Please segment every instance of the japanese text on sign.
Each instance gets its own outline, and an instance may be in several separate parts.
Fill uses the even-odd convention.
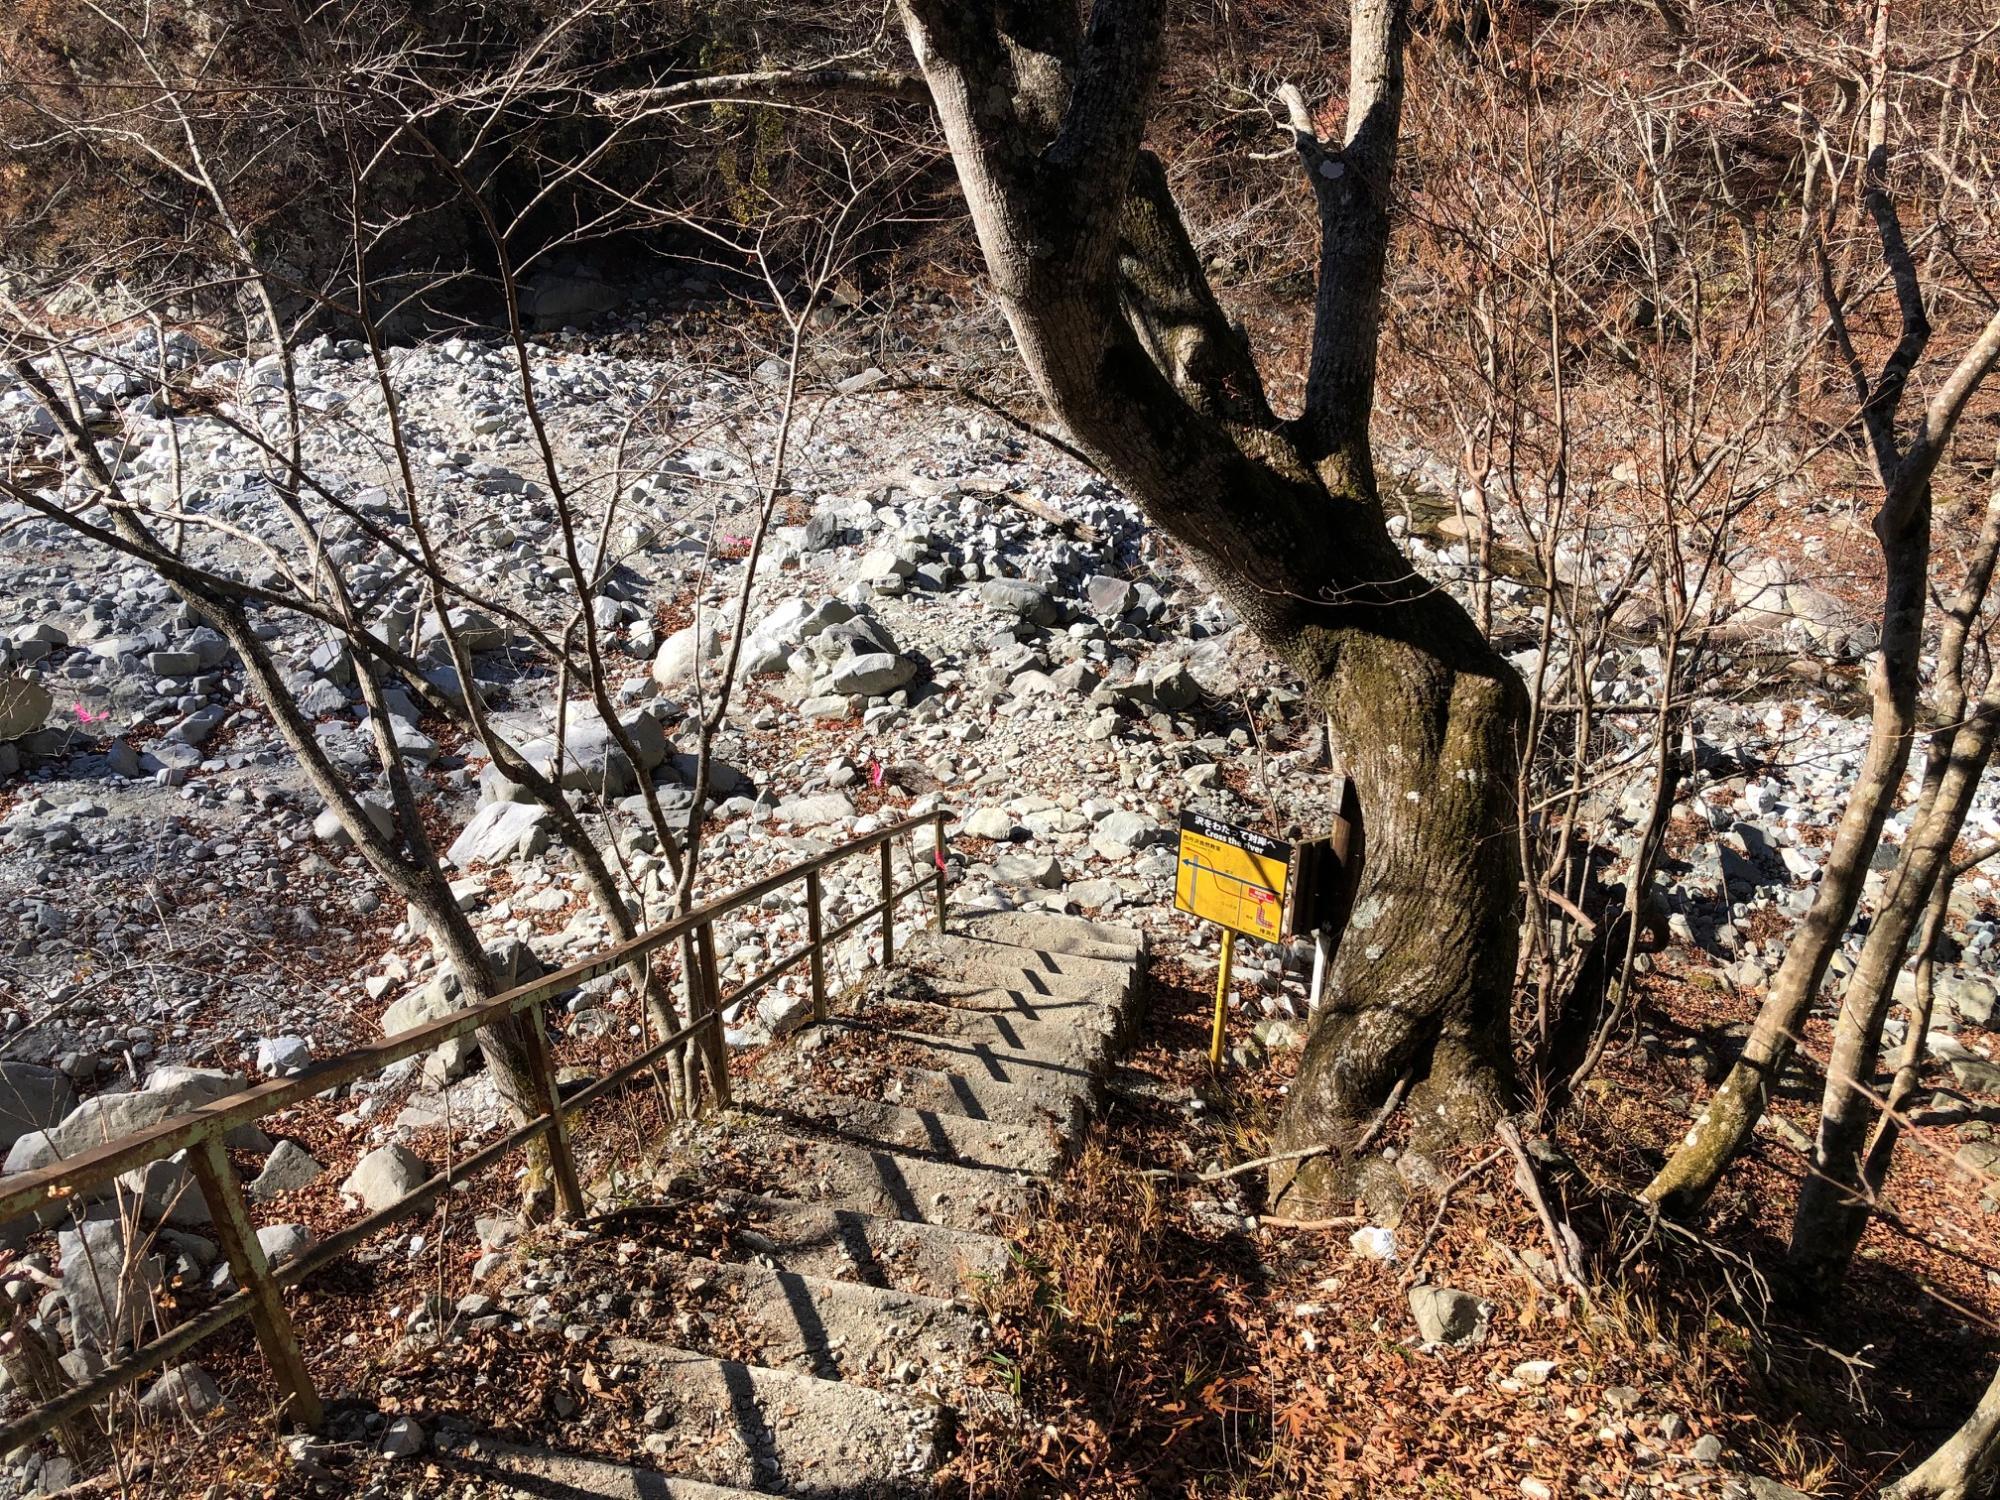
[[[1174,899],[1177,908],[1245,935],[1275,942],[1283,937],[1287,880],[1292,851],[1288,843],[1194,812],[1182,812]]]

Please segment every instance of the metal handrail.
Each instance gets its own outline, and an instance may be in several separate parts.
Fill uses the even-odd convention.
[[[376,1043],[322,1060],[286,1078],[270,1080],[32,1172],[0,1180],[0,1224],[67,1200],[108,1180],[186,1150],[239,1290],[229,1298],[0,1429],[0,1453],[11,1452],[81,1414],[86,1408],[247,1315],[256,1323],[259,1341],[298,1422],[317,1428],[321,1410],[280,1295],[389,1225],[424,1209],[443,1192],[533,1140],[547,1137],[557,1180],[559,1213],[575,1218],[585,1211],[568,1142],[568,1123],[586,1107],[647,1069],[673,1047],[700,1037],[719,1060],[725,1006],[755,993],[800,962],[810,959],[813,1017],[826,1019],[825,948],[878,915],[881,919],[884,962],[893,955],[895,910],[902,900],[932,886],[937,926],[944,925],[946,810],[941,808],[873,831],[693,909],[637,937],[480,1003]],[[544,1112],[279,1268],[267,1265],[221,1142],[230,1131],[523,1012],[534,1012],[530,1061],[548,1104]],[[690,975],[700,1015],[568,1099],[558,1098],[538,1013],[545,1001],[592,978],[619,969],[678,939],[692,939],[696,972]],[[713,922],[799,879],[807,883],[809,942],[738,985],[726,1001],[721,994],[713,943]],[[880,847],[882,899],[828,931],[821,908],[821,871],[843,859]],[[892,841],[927,825],[935,830],[935,870],[899,889],[892,883]],[[726,1074],[715,1080],[720,1102],[727,1102]]]

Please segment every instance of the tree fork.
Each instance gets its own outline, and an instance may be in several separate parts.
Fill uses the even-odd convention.
[[[1163,0],[1097,0],[1080,32],[1068,0],[1029,0],[1003,9],[900,0],[900,12],[950,147],[991,278],[1028,372],[1076,445],[1182,547],[1274,655],[1294,667],[1327,711],[1339,755],[1356,785],[1369,846],[1355,918],[1278,1131],[1283,1144],[1353,1143],[1406,1071],[1425,1135],[1482,1139],[1512,1098],[1508,1028],[1519,879],[1510,824],[1525,695],[1518,679],[1451,597],[1416,575],[1387,531],[1368,438],[1408,27],[1403,0],[1355,0],[1347,133],[1339,144],[1317,140],[1301,100],[1292,125],[1321,216],[1321,266],[1305,410],[1288,420],[1271,411],[1250,352],[1214,296],[1157,164],[1140,149],[1165,18]],[[1290,1211],[1307,1214],[1341,1194],[1339,1166],[1319,1157],[1288,1179]]]

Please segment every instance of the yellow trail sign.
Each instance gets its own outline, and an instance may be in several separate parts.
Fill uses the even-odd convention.
[[[1176,908],[1244,935],[1275,942],[1284,937],[1287,885],[1293,848],[1286,842],[1191,811],[1181,813],[1175,896]]]

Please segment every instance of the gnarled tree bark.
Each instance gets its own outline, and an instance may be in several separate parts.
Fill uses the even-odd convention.
[[[1516,938],[1518,883],[1508,820],[1524,698],[1518,679],[1451,597],[1415,574],[1387,530],[1368,442],[1391,184],[1401,112],[1406,16],[1402,0],[1355,0],[1347,129],[1343,142],[1321,142],[1297,96],[1290,97],[1295,136],[1318,202],[1323,249],[1305,410],[1289,420],[1272,412],[1253,357],[1210,289],[1157,161],[1140,147],[1161,44],[1165,0],[1099,0],[1079,27],[1073,0],[1025,0],[1012,4],[900,0],[901,13],[957,166],[992,281],[1030,375],[1076,443],[1181,545],[1266,645],[1312,685],[1359,796],[1367,852],[1352,925],[1278,1129],[1280,1148],[1352,1141],[1406,1073],[1410,1108],[1432,1135],[1483,1138],[1512,1094],[1507,1022]],[[1347,1191],[1332,1152],[1278,1184],[1289,1212],[1313,1212]]]

